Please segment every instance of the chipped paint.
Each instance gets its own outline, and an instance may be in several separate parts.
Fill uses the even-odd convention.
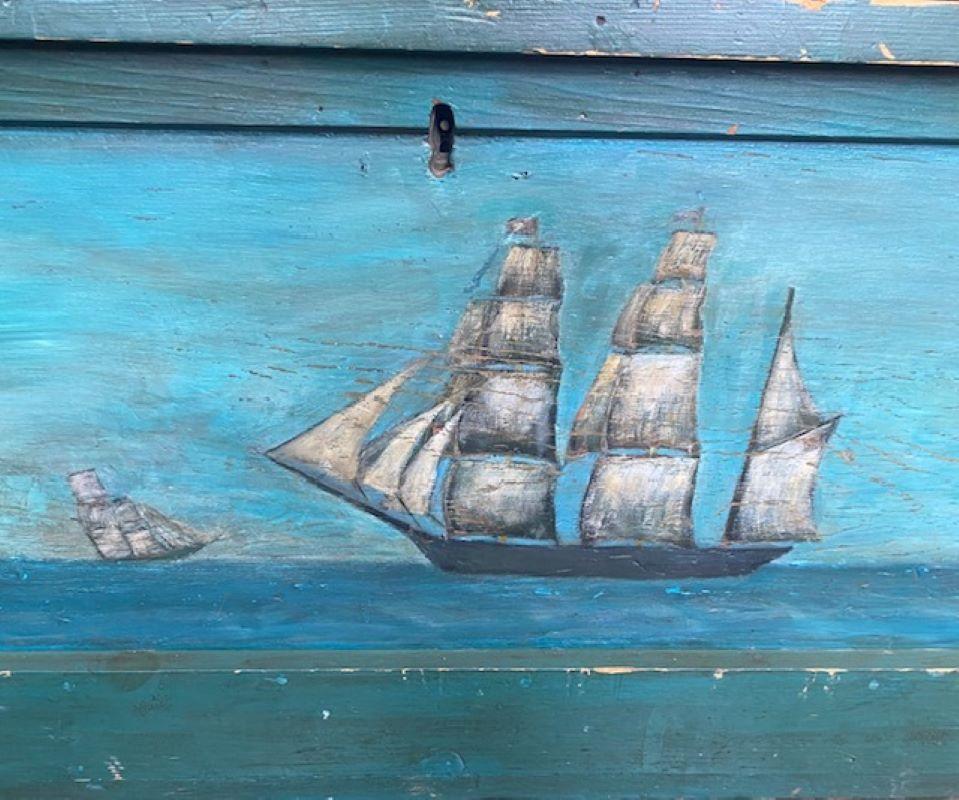
[[[807,10],[812,11],[819,11],[832,0],[788,0],[791,4],[798,5]]]
[[[884,58],[888,60],[895,60],[895,56],[891,50],[885,42],[880,42],[877,44],[877,48]]]

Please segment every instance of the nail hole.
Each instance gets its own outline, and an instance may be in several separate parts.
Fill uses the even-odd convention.
[[[607,21],[606,17],[602,15],[598,15],[595,19],[596,24],[599,26],[605,25]]]
[[[434,102],[431,110],[428,137],[428,144],[430,148],[429,170],[436,177],[443,177],[453,169],[452,154],[454,144],[455,128],[455,120],[452,108],[448,104],[440,102]]]

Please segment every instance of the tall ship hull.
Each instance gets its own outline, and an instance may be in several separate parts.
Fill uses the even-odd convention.
[[[318,488],[363,510],[402,532],[433,565],[446,572],[467,574],[512,575],[539,577],[599,578],[649,580],[732,577],[749,574],[791,551],[791,545],[744,545],[688,548],[671,546],[619,546],[595,547],[578,544],[517,544],[497,540],[456,539],[436,536],[418,528],[393,513],[371,508],[354,493],[325,483],[317,476],[307,476]],[[296,466],[283,463],[280,456],[273,459],[295,472],[301,472]]]
[[[575,577],[652,580],[664,579],[717,578],[748,574],[789,552],[791,547],[769,546],[747,546],[699,548],[686,548],[666,546],[626,546],[592,547],[580,545],[513,546],[494,541],[440,539],[409,529],[404,532],[433,564],[444,571],[473,574],[506,574],[545,577]]]
[[[556,424],[559,386],[562,379],[559,314],[564,292],[558,250],[538,244],[535,219],[510,220],[511,241],[492,291],[469,303],[443,352],[416,360],[352,404],[266,453],[272,460],[402,531],[434,565],[449,572],[642,579],[711,578],[747,574],[791,551],[792,542],[818,539],[813,517],[813,495],[820,462],[839,418],[819,413],[799,371],[792,331],[792,289],[720,545],[698,547],[693,529],[693,507],[700,456],[697,413],[699,378],[704,349],[701,311],[706,295],[707,261],[717,237],[701,230],[675,232],[648,280],[637,285],[622,310],[609,341],[606,358],[579,407],[562,453]],[[562,490],[561,473],[580,458],[591,474],[579,507],[577,543],[557,531],[557,492]],[[424,390],[410,393],[420,407],[389,425],[378,424],[414,375],[439,370]]]

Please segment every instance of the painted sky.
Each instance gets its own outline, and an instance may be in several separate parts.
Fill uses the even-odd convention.
[[[91,549],[77,526],[64,474],[96,466],[110,486],[195,525],[228,534],[202,556],[391,560],[420,558],[401,536],[274,466],[261,453],[335,410],[424,350],[443,346],[466,302],[472,280],[495,250],[507,217],[538,214],[545,242],[561,247],[566,285],[561,349],[565,368],[559,419],[561,441],[605,353],[614,320],[634,284],[647,279],[681,212],[702,206],[718,240],[708,276],[705,360],[699,404],[703,452],[695,521],[700,542],[719,538],[773,346],[787,287],[796,286],[796,349],[810,389],[822,410],[845,414],[822,468],[816,513],[825,541],[796,548],[792,562],[830,564],[959,564],[959,342],[955,298],[959,285],[959,232],[949,208],[959,176],[959,154],[943,147],[462,138],[455,173],[441,182],[426,177],[424,149],[417,138],[121,132],[9,131],[0,135],[2,279],[0,283],[0,334],[6,367],[0,376],[0,556],[91,557]]]

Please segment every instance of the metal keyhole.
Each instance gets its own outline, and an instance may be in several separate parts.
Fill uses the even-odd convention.
[[[429,170],[436,177],[443,177],[453,169],[452,152],[454,144],[455,120],[452,108],[448,104],[440,102],[434,102],[431,110],[428,137],[428,144],[430,148]]]

